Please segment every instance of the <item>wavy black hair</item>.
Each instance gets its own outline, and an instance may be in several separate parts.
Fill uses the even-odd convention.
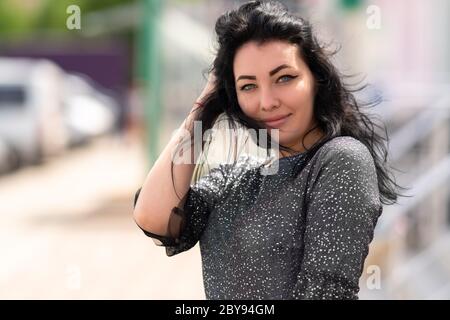
[[[204,107],[196,109],[195,118],[202,122],[203,132],[211,127],[219,114],[224,113],[230,118],[232,123],[237,122],[248,128],[257,129],[263,128],[260,123],[244,114],[238,103],[234,79],[233,64],[236,50],[249,41],[256,41],[259,45],[271,40],[281,40],[298,46],[301,58],[306,62],[314,77],[316,84],[316,93],[314,101],[313,112],[317,125],[324,133],[324,137],[307,150],[306,154],[312,154],[325,142],[337,136],[350,136],[362,142],[368,149],[373,157],[376,169],[380,194],[380,199],[383,204],[394,204],[397,200],[399,187],[388,169],[387,162],[387,148],[388,136],[384,125],[360,110],[364,107],[375,106],[379,100],[369,103],[361,103],[356,100],[354,94],[367,86],[352,89],[343,82],[348,77],[340,73],[331,62],[331,58],[337,51],[330,51],[315,38],[312,27],[308,21],[288,11],[284,4],[274,1],[250,1],[231,11],[227,11],[219,17],[215,25],[218,46],[216,56],[208,72],[213,72],[216,78],[215,89],[204,99]],[[304,137],[316,128],[315,126],[306,133]],[[281,145],[280,149],[289,149]]]

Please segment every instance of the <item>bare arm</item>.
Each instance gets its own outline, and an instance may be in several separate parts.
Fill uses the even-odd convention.
[[[133,213],[136,223],[145,230],[158,235],[164,236],[168,235],[168,228],[172,210],[175,207],[182,207],[184,197],[189,190],[190,184],[195,166],[194,161],[190,161],[190,164],[177,163],[173,162],[173,177],[172,174],[172,158],[180,143],[185,143],[189,132],[187,129],[193,127],[193,122],[196,118],[196,112],[192,111],[185,120],[178,131],[172,138],[164,149],[146,177],[143,185]],[[202,101],[209,92],[213,89],[215,79],[211,74],[203,91],[200,95],[197,101]],[[193,148],[189,148],[190,154],[188,158],[194,159]],[[194,105],[193,110],[198,107],[198,105]],[[177,236],[178,229],[173,236]]]

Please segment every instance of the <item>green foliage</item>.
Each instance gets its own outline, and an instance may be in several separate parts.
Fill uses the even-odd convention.
[[[0,0],[0,34],[5,35],[32,34],[31,33],[51,30],[52,31],[66,31],[66,20],[68,16],[66,11],[68,6],[73,5],[79,5],[81,12],[81,20],[84,14],[94,11],[105,9],[119,5],[133,3],[139,0],[35,0],[32,10],[25,4],[31,2],[26,0]]]
[[[363,4],[363,0],[340,0],[341,6],[345,9],[352,10],[358,8]]]

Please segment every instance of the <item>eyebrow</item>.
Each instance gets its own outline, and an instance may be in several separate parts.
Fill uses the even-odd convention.
[[[269,72],[269,75],[272,76],[281,70],[286,68],[290,68],[292,67],[286,64],[282,64]],[[236,81],[237,82],[242,79],[256,80],[256,78],[255,76],[247,75],[242,75],[238,77]]]

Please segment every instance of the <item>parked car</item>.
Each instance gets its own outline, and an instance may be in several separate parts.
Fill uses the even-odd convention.
[[[63,100],[63,109],[64,119],[69,135],[69,145],[73,146],[82,144],[96,137],[112,132],[116,127],[119,117],[120,107],[114,98],[97,85],[88,77],[78,74],[67,74],[65,80],[65,88]]]
[[[63,122],[62,101],[64,71],[51,61],[41,59],[37,60],[21,58],[0,58],[0,137],[3,141],[17,152],[21,164],[39,163],[43,158],[58,154],[64,150],[67,144],[67,130]]]
[[[19,167],[19,159],[17,151],[11,146],[7,144],[4,140],[0,139],[0,174],[6,173],[11,171]]]

